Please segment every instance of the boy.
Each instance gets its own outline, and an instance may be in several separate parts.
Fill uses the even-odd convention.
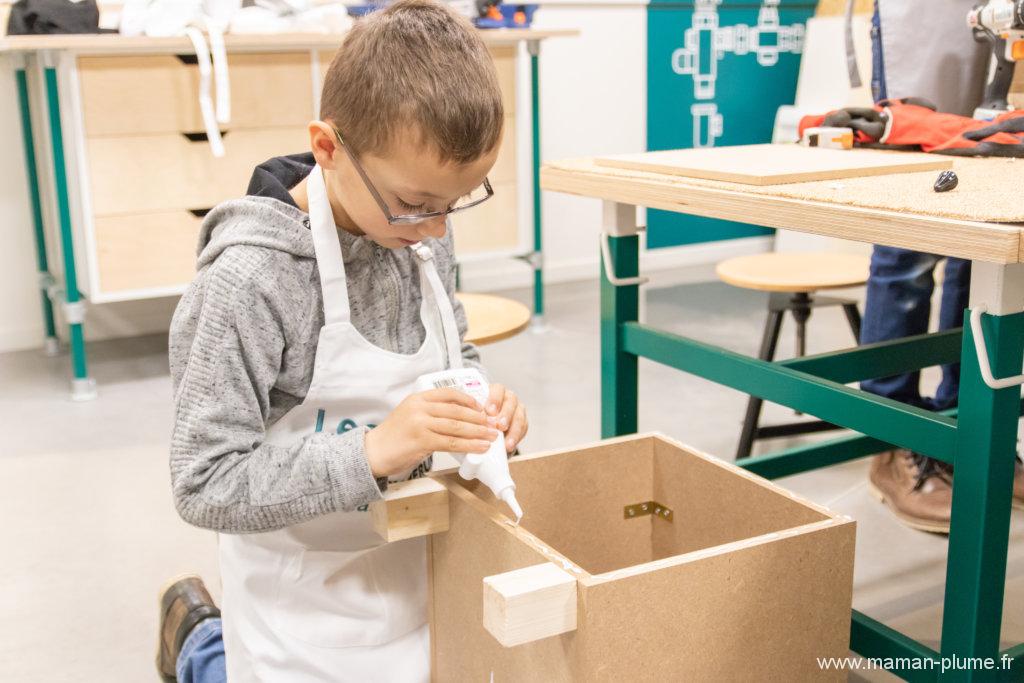
[[[177,509],[186,522],[219,531],[224,620],[196,576],[177,581],[162,594],[158,668],[165,677],[185,681],[224,680],[225,668],[231,681],[427,681],[429,676],[424,539],[382,545],[372,530],[365,505],[380,498],[387,484],[428,472],[434,450],[483,453],[501,435],[511,453],[528,430],[525,411],[512,392],[494,384],[485,408],[454,389],[412,394],[417,376],[465,363],[480,367],[476,348],[462,342],[466,318],[454,298],[454,259],[445,216],[483,202],[493,194],[486,177],[496,158],[503,119],[500,91],[487,50],[468,22],[431,0],[405,0],[359,21],[345,39],[325,78],[320,119],[308,125],[312,153],[269,160],[256,169],[246,198],[221,204],[204,221],[198,276],[174,313],[170,350],[176,413],[171,449],[172,486]]]

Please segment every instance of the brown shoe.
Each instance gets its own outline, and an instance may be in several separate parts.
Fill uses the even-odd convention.
[[[199,576],[187,575],[173,579],[161,590],[159,599],[160,621],[156,662],[157,669],[165,681],[176,681],[176,664],[178,655],[186,638],[193,628],[206,619],[220,616],[220,612]]]
[[[949,534],[952,502],[952,470],[945,463],[902,449],[881,453],[873,458],[869,476],[869,488],[876,497],[887,505],[897,518],[912,528],[935,533]]]

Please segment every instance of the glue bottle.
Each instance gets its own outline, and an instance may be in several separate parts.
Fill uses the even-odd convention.
[[[510,475],[508,465],[504,439],[500,436],[491,443],[487,452],[483,454],[469,453],[451,453],[460,462],[459,475],[466,480],[477,479],[490,488],[498,499],[504,501],[513,512],[518,523],[524,514],[515,496],[515,484]],[[481,406],[485,406],[489,396],[489,385],[478,370],[474,368],[459,368],[423,375],[416,380],[416,390],[420,392],[441,388],[451,388],[464,392],[476,400]]]

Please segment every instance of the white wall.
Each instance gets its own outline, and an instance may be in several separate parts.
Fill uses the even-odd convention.
[[[544,5],[535,17],[537,28],[576,28],[580,36],[543,42],[541,58],[541,103],[542,159],[553,159],[639,151],[645,149],[646,29],[646,4],[639,2],[580,2],[565,0]],[[25,178],[15,83],[10,67],[0,65],[0,149],[10,152],[0,156],[0,223],[4,230],[4,248],[0,250],[0,352],[42,345],[43,331],[36,281],[31,219]],[[596,200],[546,193],[543,199],[544,240],[547,282],[595,278],[598,271],[598,245],[596,233],[600,218],[600,203]],[[175,302],[172,298],[90,306],[86,326],[87,340],[166,331]],[[644,257],[645,270],[711,262],[738,253],[763,250],[767,243],[765,237],[724,243],[658,250]],[[463,285],[472,291],[530,285],[532,272],[519,261],[505,261],[467,264],[463,272]],[[528,105],[517,118],[529,122]],[[47,155],[40,154],[40,159],[48,168]],[[56,243],[55,235],[50,238],[51,250]]]

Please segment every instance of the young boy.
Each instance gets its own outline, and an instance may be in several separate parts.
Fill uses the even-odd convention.
[[[164,677],[186,681],[225,680],[247,681],[426,681],[430,676],[424,539],[385,544],[372,531],[366,505],[380,497],[388,484],[428,472],[433,451],[484,453],[496,437],[512,452],[528,430],[525,411],[512,392],[494,384],[486,407],[454,389],[413,393],[417,376],[464,364],[480,367],[475,347],[461,343],[466,319],[454,296],[454,256],[445,216],[487,200],[493,192],[485,177],[496,159],[503,119],[500,91],[487,50],[468,22],[431,0],[404,0],[358,22],[345,39],[324,82],[320,120],[309,124],[311,153],[270,160],[256,169],[246,198],[218,205],[204,221],[198,276],[178,306],[171,328],[170,351],[176,405],[171,450],[173,494],[179,514],[189,523],[218,531],[223,591],[223,618],[197,576],[180,579],[163,592],[158,667]]]

